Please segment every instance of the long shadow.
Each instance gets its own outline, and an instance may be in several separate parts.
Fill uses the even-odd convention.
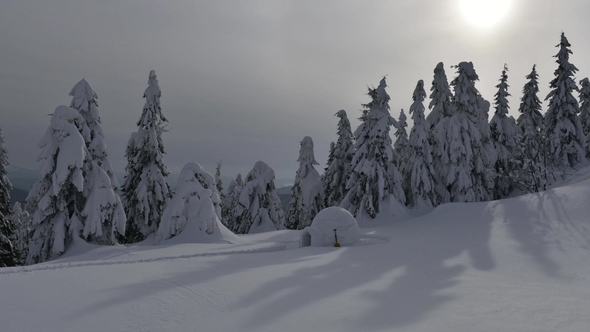
[[[576,241],[580,247],[588,249],[590,245],[590,233],[571,217],[564,204],[570,200],[569,193],[557,194],[555,190],[549,190],[528,196],[528,201],[524,197],[503,202],[502,206],[505,210],[505,221],[513,237],[520,243],[520,250],[530,256],[543,272],[552,277],[559,277],[560,265],[550,256],[550,247],[556,247],[562,250],[566,250],[561,242],[559,234],[564,230],[569,233],[568,240]]]
[[[449,289],[460,282],[462,273],[468,269],[491,270],[496,266],[489,249],[489,239],[493,214],[486,203],[473,204],[453,204],[437,208],[432,215],[397,223],[393,228],[387,228],[391,243],[343,248],[307,248],[270,253],[245,254],[214,259],[194,270],[172,274],[168,277],[152,280],[142,275],[136,282],[107,290],[114,295],[81,308],[78,312],[72,313],[72,317],[96,313],[109,307],[152,297],[163,292],[174,291],[179,300],[202,306],[213,306],[217,304],[206,299],[207,295],[198,286],[229,274],[244,274],[244,288],[259,285],[238,300],[225,303],[223,307],[231,312],[243,309],[250,314],[240,327],[244,330],[256,330],[300,309],[310,310],[309,304],[319,304],[327,298],[338,296],[345,304],[336,308],[323,308],[320,316],[309,317],[313,319],[327,319],[337,317],[348,320],[349,325],[357,330],[369,331],[386,327],[391,329],[412,324],[426,318],[432,311],[456,298]],[[263,276],[270,281],[262,283],[254,281],[267,266],[272,266],[274,271],[292,271],[274,276]],[[466,253],[471,259],[471,265],[451,264],[446,261]]]
[[[421,320],[438,307],[455,298],[450,294],[444,294],[444,290],[461,281],[457,278],[467,267],[460,265],[446,266],[445,261],[466,252],[471,259],[473,268],[484,270],[493,269],[495,265],[488,246],[491,227],[492,215],[486,208],[482,214],[481,207],[459,214],[458,209],[444,207],[435,212],[444,222],[438,222],[431,217],[405,221],[399,225],[399,233],[393,234],[390,245],[344,248],[331,263],[310,267],[300,268],[288,276],[279,278],[264,284],[237,303],[236,307],[258,307],[257,313],[245,324],[246,330],[255,330],[307,305],[335,296],[343,296],[347,303],[359,303],[351,309],[350,326],[357,326],[359,330],[371,330],[386,327],[392,328],[407,325]],[[330,312],[330,308],[323,308],[322,316],[342,315],[342,312]],[[384,284],[388,287],[376,286]]]

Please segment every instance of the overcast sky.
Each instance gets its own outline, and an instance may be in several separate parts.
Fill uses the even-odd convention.
[[[475,85],[491,103],[504,62],[509,65],[511,115],[516,116],[524,78],[535,63],[540,74],[541,98],[545,97],[556,66],[554,56],[561,31],[566,33],[574,53],[570,59],[579,69],[577,80],[590,75],[590,0],[512,0],[508,14],[497,25],[484,29],[468,23],[459,7],[459,0],[296,0],[122,1],[102,0],[50,1],[2,0],[0,4],[0,118],[11,165],[37,170],[38,143],[49,125],[49,115],[59,105],[70,103],[69,90],[84,77],[96,91],[110,159],[116,171],[123,172],[126,163],[125,146],[143,107],[142,93],[147,86],[149,70],[156,70],[162,91],[162,107],[171,129],[163,137],[167,153],[165,160],[170,171],[177,172],[188,162],[196,161],[213,173],[216,161],[223,160],[222,174],[233,176],[247,173],[257,160],[263,160],[275,169],[278,178],[291,178],[295,176],[300,141],[305,136],[313,137],[320,174],[326,161],[330,142],[336,139],[337,110],[346,109],[355,130],[362,103],[367,103],[366,86],[377,85],[382,76],[386,74],[392,116],[397,117],[401,108],[408,110],[416,81],[423,78],[429,90],[435,65],[443,60],[449,81],[455,76],[451,65],[472,60],[481,80]]]

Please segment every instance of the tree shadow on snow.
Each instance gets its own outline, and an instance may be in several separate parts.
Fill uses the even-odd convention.
[[[469,254],[473,268],[481,270],[493,269],[495,264],[488,246],[491,228],[492,214],[488,209],[460,209],[451,209],[447,206],[442,206],[435,213],[445,222],[438,222],[432,218],[419,218],[398,223],[391,230],[391,244],[344,248],[334,253],[335,259],[326,264],[299,268],[291,274],[264,284],[237,303],[235,307],[250,307],[259,308],[244,326],[246,330],[255,330],[278,319],[282,316],[334,296],[344,297],[343,304],[332,308],[322,307],[321,314],[326,319],[333,317],[349,320],[348,326],[357,326],[352,330],[369,330],[400,327],[420,321],[438,307],[456,297],[450,292],[444,292],[460,281],[459,277],[467,268],[459,264],[451,264],[444,262],[465,253]],[[322,317],[308,317],[308,319],[322,319]]]

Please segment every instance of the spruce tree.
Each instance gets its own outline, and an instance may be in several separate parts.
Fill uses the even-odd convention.
[[[178,184],[174,196],[164,210],[160,224],[155,236],[154,243],[158,245],[162,241],[177,236],[190,227],[190,236],[220,234],[222,226],[220,218],[219,204],[220,200],[214,176],[204,170],[198,163],[190,162],[183,167],[178,179]],[[194,242],[200,239],[194,238]]]
[[[0,127],[0,267],[13,266],[18,264],[18,257],[11,240],[14,239],[15,228],[10,219],[12,213],[12,209],[10,201],[10,192],[12,189],[12,185],[7,176],[7,166],[9,165],[2,127]]]
[[[67,248],[81,233],[84,226],[82,212],[85,202],[83,194],[85,181],[84,170],[84,165],[90,158],[82,133],[87,126],[85,120],[77,110],[64,106],[58,106],[52,115],[50,125],[39,144],[41,151],[38,159],[41,163],[40,168],[40,180],[34,184],[27,197],[27,210],[32,212],[32,237],[29,246],[26,264],[33,264],[54,258],[64,253]]]
[[[430,95],[431,101],[428,108],[431,110],[426,119],[430,125],[432,130],[443,118],[452,116],[452,97],[453,95],[449,87],[448,80],[445,72],[443,63],[439,62],[435,68]]]
[[[300,143],[300,151],[298,160],[299,164],[292,190],[293,194],[285,212],[286,226],[289,229],[302,229],[311,225],[313,219],[324,207],[324,201],[321,178],[314,165],[320,165],[315,159],[314,155],[312,138],[306,135]]]
[[[590,146],[589,142],[590,138],[590,80],[587,78],[585,78],[580,81],[580,92],[579,96],[580,102],[580,113],[579,117],[582,125],[584,136],[586,144],[586,158],[590,158]]]
[[[432,153],[429,141],[429,132],[430,126],[424,115],[425,108],[423,103],[426,97],[423,80],[419,80],[413,93],[412,100],[414,101],[409,110],[413,120],[414,124],[410,132],[408,150],[409,154],[407,165],[407,170],[404,176],[404,187],[409,206],[431,208],[436,205],[435,186],[434,171],[432,167]]]
[[[454,114],[452,99],[453,95],[450,89],[443,63],[439,62],[434,70],[434,74],[432,83],[429,107],[431,111],[427,118],[426,118],[431,127],[430,134],[430,143],[432,148],[433,164],[435,184],[436,205],[449,202],[451,197],[446,184],[447,175],[450,169],[449,150],[451,147],[448,140],[448,124],[450,117]]]
[[[340,206],[351,212],[355,217],[361,208],[372,218],[375,218],[381,210],[381,203],[388,195],[392,195],[400,204],[405,204],[406,200],[402,187],[402,178],[394,162],[394,152],[389,134],[390,126],[396,122],[389,114],[389,96],[386,91],[386,81],[384,76],[377,88],[369,88],[368,94],[372,100],[367,104],[363,105],[365,109],[361,118],[362,123],[356,130],[354,134],[356,139],[355,146],[355,154],[352,161],[352,170],[347,185],[348,192]]]
[[[339,119],[337,129],[338,139],[336,143],[332,142],[330,148],[328,160],[322,179],[325,197],[325,206],[338,206],[346,194],[346,185],[351,169],[351,162],[354,155],[354,149],[353,136],[349,120],[345,111],[341,110],[335,114]]]
[[[521,142],[520,130],[512,116],[508,116],[509,106],[507,98],[510,94],[508,93],[507,72],[508,70],[507,65],[504,65],[499,84],[495,87],[499,89],[495,95],[495,113],[490,123],[491,137],[494,145],[497,158],[494,165],[495,177],[494,195],[493,198],[498,199],[511,193],[518,181],[518,177],[517,172],[522,168],[518,162],[520,155],[519,143]]]
[[[86,80],[82,79],[69,91],[72,97],[71,108],[78,110],[84,119],[84,126],[80,132],[85,140],[85,144],[89,154],[83,165],[83,173],[85,181],[81,199],[82,207],[79,214],[83,223],[82,236],[88,242],[108,245],[117,243],[116,237],[120,237],[125,231],[126,219],[120,198],[116,192],[119,186],[108,158],[107,148],[102,129],[97,100],[98,96]]]
[[[18,261],[17,265],[24,265],[28,254],[28,247],[31,237],[31,218],[28,212],[24,210],[19,202],[15,202],[13,209],[13,213],[10,217],[10,221],[15,230],[11,239],[15,253],[18,257]]]
[[[522,137],[520,161],[522,171],[519,177],[520,187],[526,192],[537,192],[545,188],[547,181],[546,177],[545,158],[546,154],[544,140],[543,119],[541,102],[538,96],[538,75],[536,69],[536,65],[534,65],[531,72],[526,76],[527,82],[523,88],[523,94],[519,108],[520,115],[517,120],[517,125],[520,129]]]
[[[256,233],[275,230],[280,230],[285,228],[285,220],[280,199],[277,193],[274,181],[275,177],[274,170],[262,161],[258,161],[247,175],[245,179],[245,183],[239,197],[239,202],[235,210],[236,216],[235,222],[231,230],[237,234],[243,234]]]
[[[235,179],[230,182],[225,200],[222,211],[223,219],[222,221],[228,229],[233,230],[236,228],[237,220],[236,209],[239,204],[239,198],[244,185],[241,174],[239,172]]]
[[[394,145],[394,161],[396,166],[398,170],[402,176],[406,172],[408,153],[408,149],[409,141],[407,131],[407,118],[405,114],[403,109],[402,109],[399,116],[396,127],[396,130],[394,134],[396,138]]]
[[[545,115],[545,127],[547,142],[548,157],[551,166],[560,169],[565,167],[572,166],[581,161],[585,158],[585,152],[586,144],[582,124],[578,116],[579,110],[578,100],[573,95],[573,91],[579,91],[574,80],[574,75],[578,70],[575,65],[569,63],[569,56],[573,52],[568,48],[572,46],[562,32],[560,43],[555,46],[559,48],[559,52],[555,55],[558,66],[554,73],[555,77],[550,83],[551,90],[545,99],[549,101],[548,109]]]
[[[123,202],[128,221],[125,237],[127,242],[138,242],[143,240],[149,235],[157,231],[163,211],[171,197],[171,189],[165,178],[169,175],[163,160],[164,147],[161,135],[165,130],[164,126],[167,120],[162,114],[160,100],[161,92],[155,72],[153,69],[149,74],[148,85],[143,96],[146,100],[141,116],[137,122],[138,130],[132,134],[127,146],[126,153],[127,161],[125,181],[122,189],[123,195]]]
[[[484,112],[486,115],[489,105],[480,95],[474,84],[478,77],[471,62],[462,62],[458,65],[453,67],[457,69],[457,75],[450,85],[454,88],[453,105],[453,112],[451,116],[440,121],[435,127],[433,136],[440,140],[439,146],[444,146],[436,151],[443,167],[440,171],[441,177],[440,181],[448,193],[448,197],[442,197],[444,201],[457,202],[476,202],[490,199],[489,188],[484,182],[488,171],[486,164],[482,158],[482,154],[493,154],[493,151],[485,151],[482,139],[484,135],[480,132],[479,125]]]
[[[221,212],[220,219],[222,223],[226,223],[224,221],[225,217],[224,213],[225,209],[224,207],[225,201],[226,199],[225,194],[223,191],[223,182],[221,176],[221,171],[222,163],[220,160],[217,164],[214,177],[216,185],[216,189],[219,196],[219,208]]]

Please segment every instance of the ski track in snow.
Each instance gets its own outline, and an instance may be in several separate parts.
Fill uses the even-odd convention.
[[[275,252],[295,249],[299,248],[299,241],[282,241],[266,247],[250,249],[203,253],[199,253],[188,255],[169,256],[129,260],[105,261],[96,262],[66,263],[60,263],[42,266],[5,268],[0,271],[0,275],[5,275],[38,271],[57,270],[80,267],[115,265],[120,265],[142,263],[147,263],[163,261],[170,261],[202,257],[225,256],[230,255],[249,254]],[[361,234],[360,241],[352,246],[360,246],[376,244],[390,241],[389,237],[375,234]]]
[[[200,253],[188,255],[170,256],[151,258],[128,260],[93,262],[71,263],[60,263],[52,265],[15,268],[5,271],[0,271],[0,275],[4,275],[29,272],[51,270],[58,270],[70,268],[93,266],[118,265],[142,263],[147,263],[163,261],[170,261],[200,257],[222,256],[244,254],[261,253],[282,251],[287,249],[287,244],[277,244],[261,248],[240,250],[236,250],[208,253]]]

